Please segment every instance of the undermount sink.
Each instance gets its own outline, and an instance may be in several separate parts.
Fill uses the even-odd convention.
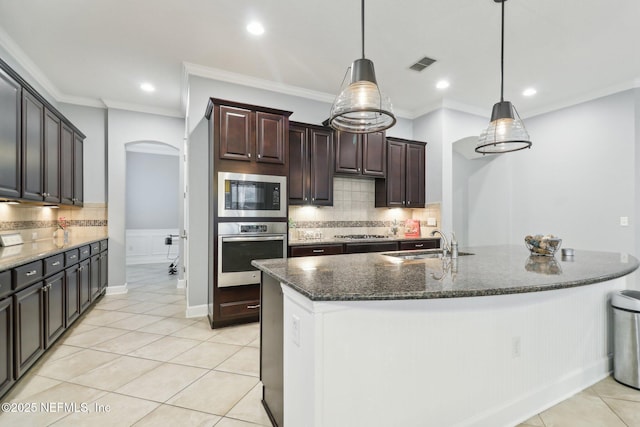
[[[443,250],[431,250],[427,251],[422,251],[418,252],[414,251],[410,252],[392,252],[382,253],[382,255],[390,256],[401,259],[406,260],[422,259],[435,258],[442,258],[443,254]],[[473,253],[463,252],[458,252],[458,255],[461,256],[474,255]]]

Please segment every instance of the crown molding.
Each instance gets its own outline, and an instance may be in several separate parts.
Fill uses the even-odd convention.
[[[161,108],[123,102],[112,100],[104,99],[100,99],[104,104],[106,108],[113,109],[117,109],[152,114],[171,117],[179,118],[183,119],[185,116],[181,111],[177,110]]]

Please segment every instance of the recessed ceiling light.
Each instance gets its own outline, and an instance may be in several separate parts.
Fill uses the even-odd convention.
[[[249,33],[255,35],[262,35],[265,31],[264,27],[260,22],[254,21],[250,23],[249,23],[246,28]]]
[[[450,86],[450,82],[446,80],[441,80],[437,82],[436,87],[438,89],[445,89],[449,87]]]
[[[148,92],[150,93],[155,91],[156,90],[154,86],[151,84],[147,82],[140,84],[140,89],[146,92]]]
[[[531,96],[535,95],[537,92],[537,90],[533,88],[528,88],[523,91],[523,95],[528,97]]]

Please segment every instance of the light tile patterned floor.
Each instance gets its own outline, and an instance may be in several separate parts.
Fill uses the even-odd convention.
[[[185,309],[184,290],[176,288],[176,279],[168,274],[167,264],[131,266],[127,271],[129,294],[104,297],[71,327],[2,400],[8,402],[37,403],[36,413],[0,413],[0,426],[132,426],[186,426],[251,427],[271,425],[261,404],[261,385],[259,381],[259,327],[257,323],[211,331],[206,318],[188,319],[184,317]],[[76,403],[77,407],[55,407],[56,411],[41,411],[40,402]]]
[[[76,403],[78,408],[53,406],[58,411],[38,411],[34,413],[0,413],[0,426],[162,426],[178,425],[185,426],[246,427],[271,426],[260,401],[261,387],[259,380],[259,325],[254,324],[211,330],[206,319],[185,319],[184,291],[176,288],[176,280],[167,274],[167,266],[162,264],[136,266],[128,269],[129,294],[106,296],[78,321],[37,363],[1,401],[8,402],[63,404]],[[524,422],[518,427],[640,427],[640,391],[620,385],[611,378],[606,379]]]

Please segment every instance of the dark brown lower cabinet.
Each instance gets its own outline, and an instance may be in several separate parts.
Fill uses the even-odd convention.
[[[45,325],[45,348],[47,348],[64,332],[66,325],[65,300],[65,276],[63,271],[46,279],[44,289]]]
[[[370,243],[349,243],[345,244],[345,253],[363,253],[372,252],[393,251],[397,250],[397,242],[372,242]]]
[[[15,380],[13,369],[13,300],[11,296],[0,301],[0,345],[3,347],[0,347],[0,396],[4,394],[13,384]]]
[[[96,255],[91,257],[90,262],[90,301],[94,301],[98,296],[100,292],[100,255]]]
[[[21,291],[14,294],[15,318],[14,332],[15,336],[15,347],[14,351],[15,369],[15,379],[19,378],[38,358],[44,351],[45,347],[44,330],[44,312],[43,282],[38,282]]]
[[[89,306],[91,302],[90,263],[90,259],[79,262],[78,273],[79,301],[80,313],[83,313]]]
[[[100,270],[99,277],[99,292],[103,292],[106,288],[108,283],[108,252],[104,251],[105,252],[101,252],[99,259],[99,272]]]
[[[66,324],[68,328],[80,315],[80,287],[78,270],[80,265],[76,264],[65,270],[66,294]]]

